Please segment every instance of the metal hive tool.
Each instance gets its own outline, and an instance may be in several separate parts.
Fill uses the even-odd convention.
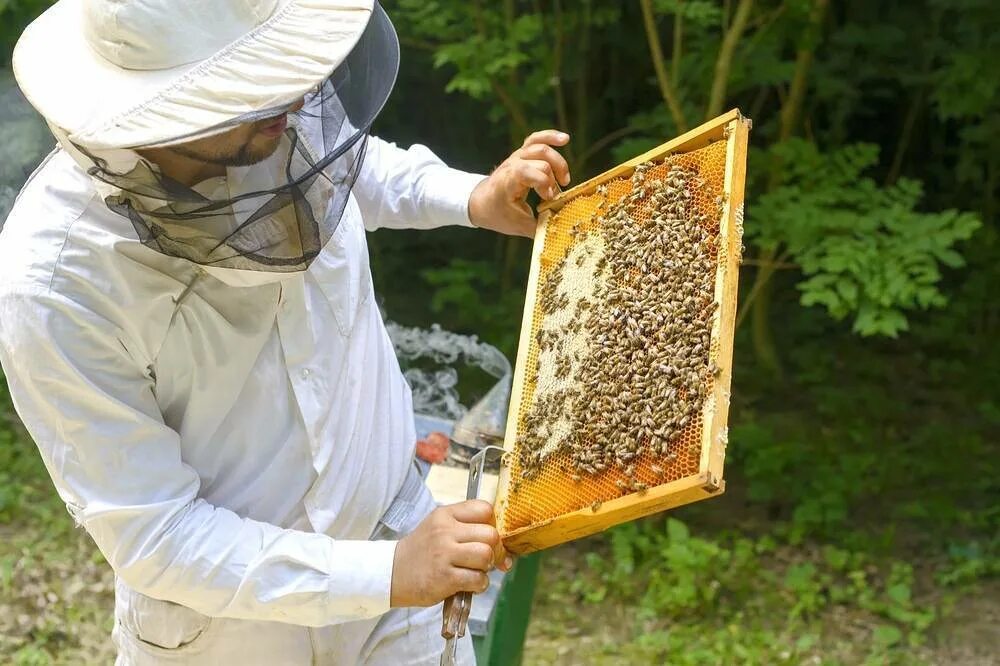
[[[750,121],[734,110],[564,193],[541,206],[504,443],[507,461],[501,472],[496,504],[497,524],[507,549],[516,553],[532,552],[600,531],[611,526],[670,508],[720,494],[724,490],[723,463],[725,454],[738,271],[742,248],[742,224],[746,153]],[[576,245],[600,231],[601,211],[630,195],[637,166],[648,179],[663,179],[673,168],[694,174],[699,185],[688,194],[696,212],[704,216],[703,226],[714,256],[706,279],[714,288],[715,311],[707,325],[712,333],[706,353],[707,366],[713,369],[697,412],[660,447],[641,445],[626,471],[612,464],[593,473],[579,473],[578,464],[565,450],[555,449],[526,475],[524,465],[526,441],[539,434],[528,418],[541,383],[552,382],[550,370],[539,366],[539,334],[550,314],[542,289],[551,273],[564,264]],[[567,280],[566,293],[588,288],[588,279]],[[593,345],[566,337],[547,342],[547,349],[555,345]],[[625,282],[639,278],[634,272],[612,278]],[[573,374],[562,368],[561,374],[573,382]],[[609,307],[608,303],[594,303],[595,308]],[[634,222],[649,225],[648,217]]]

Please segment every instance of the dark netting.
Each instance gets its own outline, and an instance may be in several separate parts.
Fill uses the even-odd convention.
[[[224,125],[187,137],[184,141],[220,133],[234,126],[288,114],[288,124],[274,153],[260,162],[247,167],[229,167],[225,178],[212,179],[189,187],[160,173],[158,169],[141,159],[128,173],[114,173],[100,157],[89,155],[95,163],[88,173],[122,191],[104,199],[110,209],[130,219],[142,243],[156,251],[204,265],[256,271],[288,272],[304,270],[317,255],[336,230],[363,162],[368,131],[391,91],[398,68],[399,53],[395,30],[377,2],[371,19],[356,47],[332,75],[304,97],[301,110],[293,106],[250,113]]]

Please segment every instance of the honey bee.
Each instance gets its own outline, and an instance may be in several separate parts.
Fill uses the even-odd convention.
[[[679,157],[661,161],[642,164],[634,169],[629,193],[612,201],[607,198],[608,182],[597,186],[601,207],[589,223],[594,231],[586,237],[603,243],[599,249],[582,248],[562,255],[539,289],[539,301],[546,315],[572,306],[571,315],[546,332],[535,332],[540,353],[547,353],[559,383],[545,387],[534,384],[538,393],[527,411],[533,418],[518,418],[538,436],[518,441],[518,446],[540,451],[552,442],[554,423],[563,419],[575,433],[557,442],[557,449],[576,471],[570,477],[579,484],[583,474],[594,475],[615,464],[630,480],[615,484],[622,490],[646,491],[645,484],[634,478],[636,455],[647,452],[664,457],[650,469],[659,478],[666,473],[661,465],[676,459],[667,444],[697,416],[717,369],[704,358],[710,344],[710,316],[718,307],[714,300],[715,269],[721,252],[717,232],[707,225],[719,221],[700,210],[713,196],[697,169],[684,165]],[[571,259],[579,269],[587,270],[586,255],[595,253],[594,280],[583,297],[579,285],[562,284],[570,276],[562,270]],[[565,338],[583,333],[586,349],[563,350]],[[524,470],[541,465],[541,458],[521,455]],[[574,243],[579,243],[580,225],[568,223]]]

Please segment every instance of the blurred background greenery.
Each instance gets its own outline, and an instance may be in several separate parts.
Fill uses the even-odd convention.
[[[578,182],[735,106],[753,119],[740,320],[737,332],[726,496],[557,549],[545,558],[525,656],[526,663],[815,664],[995,664],[1000,643],[1000,401],[998,196],[1000,189],[1000,9],[993,0],[493,0],[385,0],[403,43],[403,64],[396,92],[374,131],[401,144],[426,143],[453,166],[487,172],[533,129],[555,126],[573,135],[565,155]],[[92,545],[71,526],[5,396],[0,433],[0,660],[29,664],[98,662],[108,655],[109,577]],[[470,230],[449,229],[432,232],[378,232],[368,237],[379,298],[394,321],[476,334],[514,358],[531,243]],[[50,143],[37,119],[14,103],[9,76],[0,77],[0,214]],[[25,24],[51,3],[38,0],[0,0],[0,69]]]

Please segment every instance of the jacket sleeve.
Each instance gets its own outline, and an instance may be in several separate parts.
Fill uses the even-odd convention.
[[[124,582],[142,594],[183,605],[209,616],[278,621],[318,626],[376,616],[388,610],[395,541],[337,541],[325,535],[284,529],[246,518],[199,498],[200,476],[182,459],[178,433],[164,424],[154,396],[155,386],[122,330],[74,301],[48,292],[30,293],[8,292],[0,295],[0,357],[15,407],[35,441],[61,498]]]
[[[451,225],[471,227],[468,212],[468,203],[472,190],[486,176],[469,173],[448,167],[426,147],[418,144],[405,151],[393,144],[373,136],[368,139],[363,164],[353,191],[359,204],[366,229],[372,231],[381,227],[427,229]]]

